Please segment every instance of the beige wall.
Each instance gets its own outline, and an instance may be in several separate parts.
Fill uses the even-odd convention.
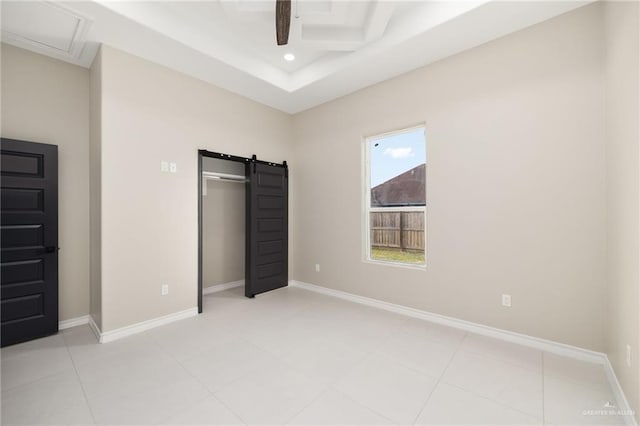
[[[638,79],[640,74],[639,59],[639,8],[637,2],[607,2],[604,7],[606,51],[605,61],[606,79],[607,157],[608,255],[608,273],[606,350],[629,402],[640,420],[640,371],[638,367],[640,348],[640,252],[639,248],[640,230],[639,222],[640,218],[639,200],[640,182],[639,117],[640,111],[638,103],[639,91]],[[632,347],[632,367],[626,365],[626,344]]]
[[[207,184],[207,193],[203,198],[203,287],[243,280],[245,276],[245,198],[246,192],[244,184],[221,182],[209,180]]]
[[[93,62],[90,72],[90,187],[90,314],[97,327],[101,328],[102,301],[101,297],[102,293],[101,280],[102,275],[101,264],[101,147],[102,81],[101,75],[102,65],[102,54],[100,50]]]
[[[639,412],[640,295],[638,290],[640,242],[638,118],[638,4],[620,3],[591,5],[292,117],[181,74],[105,46],[90,71],[2,44],[2,136],[58,144],[60,161],[60,319],[92,314],[104,332],[196,306],[197,266],[197,148],[289,162],[291,169],[290,278],[304,281],[608,353],[632,406]],[[426,122],[428,151],[428,265],[425,271],[362,263],[362,137]],[[243,278],[239,273],[217,277],[205,271],[205,286]],[[160,173],[160,160],[178,162],[177,174]],[[624,365],[624,345],[633,345],[633,369]],[[513,295],[512,309],[499,306],[502,292]],[[170,284],[169,296],[160,296],[161,284]]]
[[[1,44],[2,61],[1,70],[2,97],[1,101],[2,133],[4,137],[58,145],[59,167],[59,278],[59,319],[64,320],[89,314],[89,101],[89,70],[7,45]]]
[[[101,184],[102,242],[102,330],[107,331],[194,307],[197,300],[197,148],[244,156],[256,155],[266,160],[280,161],[292,158],[291,123],[290,116],[195,79],[103,45],[102,52],[102,133],[101,148],[102,179]],[[178,173],[160,173],[161,160],[176,162]],[[161,296],[161,284],[169,284],[169,296]]]
[[[602,30],[600,5],[594,4],[294,116],[296,186],[293,192],[295,279],[437,313],[596,350],[604,350],[603,313],[606,225],[605,196],[605,159],[602,60]],[[363,220],[362,205],[362,137],[418,124],[426,123],[427,145],[427,269],[420,270],[370,264],[362,261]],[[502,293],[512,294],[512,309],[500,306]],[[321,272],[315,272],[314,264],[321,263]]]

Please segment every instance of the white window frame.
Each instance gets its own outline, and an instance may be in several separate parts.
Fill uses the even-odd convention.
[[[427,265],[427,202],[425,194],[425,206],[383,207],[371,207],[371,187],[370,174],[371,160],[370,155],[372,142],[399,134],[409,133],[422,128],[424,134],[425,152],[426,154],[426,127],[424,123],[388,132],[363,137],[362,142],[362,151],[363,165],[362,169],[363,179],[363,197],[362,201],[363,225],[363,262],[367,263],[412,269],[425,270]],[[381,260],[371,258],[371,251],[370,212],[390,211],[411,212],[422,211],[424,215],[424,240],[425,264],[414,264]],[[426,193],[426,176],[425,178],[425,191]],[[425,167],[429,167],[427,166],[425,157]]]

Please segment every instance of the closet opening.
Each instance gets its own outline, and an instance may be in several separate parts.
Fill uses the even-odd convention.
[[[260,161],[254,156],[250,158],[199,150],[198,163],[199,174],[198,191],[199,230],[198,235],[198,309],[200,314],[203,310],[203,295],[237,287],[244,287],[244,296],[251,298],[258,294],[285,286],[288,281],[288,168],[285,160],[282,164]]]

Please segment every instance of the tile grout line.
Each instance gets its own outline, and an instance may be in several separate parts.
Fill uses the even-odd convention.
[[[289,419],[284,422],[283,423],[283,424],[288,425],[292,423],[290,422],[294,419],[306,409],[319,399],[321,397],[325,395],[331,388],[330,386],[326,386],[326,388],[324,389],[317,395],[307,404],[305,404],[302,408],[292,415]]]
[[[478,393],[455,384],[449,383],[441,380],[452,362],[454,357],[459,353],[462,352],[490,360],[504,362],[512,366],[531,372],[533,371],[518,364],[512,362],[508,362],[496,357],[479,353],[467,351],[461,348],[465,340],[469,336],[474,334],[467,332],[456,350],[449,363],[438,380],[437,386],[441,382],[459,389],[463,391],[492,402],[530,417],[544,421],[544,408],[543,411],[543,417],[540,419],[536,416],[517,408],[511,406],[487,396]],[[540,351],[542,356],[544,356],[544,351]],[[544,396],[543,398],[543,405],[544,403]]]
[[[331,390],[337,392],[356,404],[381,417],[391,422],[394,421],[374,410],[354,400],[335,387],[336,383],[337,383],[361,365],[365,363],[365,361],[376,353],[385,342],[391,338],[393,332],[389,332],[381,341],[378,346],[366,352],[362,358],[358,361],[341,377],[327,384],[325,389],[316,396],[312,401],[307,404],[287,421],[286,424],[289,424],[297,416],[321,397],[328,393]],[[308,379],[313,381],[313,378],[299,371],[292,366],[293,369]],[[402,324],[396,328],[398,328],[402,328]],[[403,325],[408,319],[402,322]],[[284,359],[281,360],[286,363]]]
[[[466,332],[463,337],[458,344],[456,349],[451,356],[449,361],[446,366],[441,373],[438,378],[435,385],[422,405],[421,409],[419,410],[412,423],[414,426],[418,420],[425,409],[430,399],[440,384],[446,372],[452,363],[454,358],[458,353],[463,343],[467,338],[470,333]]]
[[[76,364],[71,353],[66,339],[63,332],[61,332],[61,336],[73,367],[76,377],[81,388],[90,414],[94,425],[97,425],[97,422],[83,383],[81,378],[78,372]]]
[[[261,351],[266,352],[284,362],[284,357],[295,349],[295,346],[289,350],[285,351],[285,354],[276,354],[266,349],[255,343],[248,338],[243,335],[237,336],[230,333],[226,333],[233,337],[237,338],[253,346]],[[305,313],[305,310],[299,310],[287,315],[286,315],[278,319],[278,318],[271,320],[275,323],[276,321],[283,320],[290,322],[293,318]],[[235,382],[236,380],[232,381]]]
[[[46,374],[33,380],[6,388],[5,389],[4,384],[0,390],[0,393],[4,393],[20,389],[26,386],[28,386],[64,373],[64,370],[58,371]],[[67,346],[65,341],[63,337],[60,332],[60,337],[62,338],[65,348],[70,357],[71,361],[75,371],[75,367],[74,365]],[[5,361],[13,359],[15,357],[19,358],[24,355],[15,356],[15,355],[8,358],[4,357],[3,358],[0,353],[0,360],[4,359]],[[53,335],[49,336],[46,336],[38,339],[45,339],[56,336],[58,335]],[[31,341],[23,342],[12,346],[24,344],[31,342]]]
[[[362,358],[352,366],[352,368],[348,371],[340,378],[333,381],[327,385],[327,389],[321,394],[324,394],[330,390],[337,392],[358,405],[365,408],[375,414],[393,423],[396,423],[384,415],[373,409],[353,399],[336,387],[336,384],[346,377],[347,377],[360,366],[364,364],[369,359],[373,356],[378,352],[380,348],[376,347],[366,352]],[[384,343],[392,337],[390,333],[389,336],[385,336],[379,346],[381,347]]]
[[[460,349],[460,351],[489,360],[498,361],[526,371],[535,373],[534,370],[522,364],[487,353],[464,349]],[[465,389],[458,386],[452,385],[460,389],[496,403],[534,418],[539,419],[539,417],[515,408],[495,400]],[[551,377],[565,380],[583,386],[596,387],[597,384],[585,382],[557,374],[550,373]],[[495,337],[482,335],[468,330],[467,335],[483,336],[488,338],[502,340]],[[531,348],[540,352],[544,360],[544,354],[554,353],[543,349],[535,348]],[[352,303],[360,303],[349,299],[344,299],[338,296],[330,295],[327,297],[337,297],[342,300]],[[519,343],[506,341],[507,343],[522,347],[529,347]],[[421,373],[421,371],[413,368],[408,365],[402,364],[405,367]],[[586,362],[590,364],[595,364],[591,361],[577,360],[581,362]],[[300,287],[304,290],[316,292],[315,290]],[[611,390],[611,383],[606,384],[608,390]],[[563,357],[568,357],[573,359],[573,357],[565,355],[557,355]],[[543,403],[543,417],[545,412],[544,407],[544,400]],[[451,326],[444,325],[446,327],[451,329]],[[544,367],[541,374],[544,376]]]
[[[172,354],[161,346],[151,333],[146,337],[148,337],[159,350],[163,352],[176,362],[185,373],[192,378],[205,389],[206,393],[210,396],[206,396],[193,404],[175,412],[160,420],[155,424],[164,424],[166,420],[167,420],[173,416],[184,412],[202,402],[213,395],[206,386],[202,383],[185,368]]]
[[[15,385],[6,389],[2,388],[0,392],[2,394],[19,390],[23,388],[40,382],[54,377],[66,373],[62,370],[52,373],[50,373],[36,379],[21,384]]]
[[[542,379],[542,419],[543,425],[547,425],[545,410],[545,360],[544,351],[541,351],[541,355],[542,373],[541,371]]]
[[[174,360],[187,375],[195,380],[198,384],[202,386],[208,395],[208,396],[193,404],[168,416],[164,419],[157,423],[160,424],[173,416],[186,411],[187,410],[206,400],[207,398],[212,397],[228,410],[238,419],[244,424],[247,425],[248,423],[239,415],[218,398],[215,395],[199,378],[194,375],[171,353],[162,347],[158,342],[153,336],[154,335],[149,335],[150,340],[162,351],[166,353],[170,358]]]
[[[479,398],[481,398],[508,409],[519,413],[531,418],[538,420],[543,420],[539,418],[539,417],[523,411],[517,408],[515,408],[502,402],[498,401],[486,396],[462,387],[458,385],[453,384],[446,382],[442,382],[447,385],[458,389],[462,391],[470,394]]]
[[[472,351],[467,351],[462,348],[464,343],[472,333],[465,333],[464,335],[453,352],[450,359],[442,373],[439,376],[436,384],[424,403],[420,411],[416,420],[424,410],[433,393],[441,383],[448,383],[441,380],[452,363],[456,355],[464,352],[485,357],[499,361],[503,361],[500,358]],[[217,397],[215,393],[209,390],[203,383],[199,381],[197,377],[192,374],[186,369],[182,363],[164,348],[160,344],[158,340],[154,337],[150,336],[154,342],[155,345],[160,347],[163,352],[167,352],[170,357],[175,361],[193,378],[199,383],[204,386],[208,393],[212,396],[224,406],[239,419],[243,418],[237,414]],[[393,336],[393,332],[402,327],[402,324],[404,324],[411,319],[407,318],[397,327],[390,332],[386,334],[384,338],[380,340],[379,344],[368,351],[369,353],[358,362],[353,368],[356,368],[372,355],[378,351]],[[292,419],[321,397],[322,395],[326,395],[329,389],[333,389],[341,394],[344,394],[332,386],[342,379],[338,379],[331,383],[310,402],[306,405],[297,413],[293,415]],[[514,408],[484,396],[460,387],[458,386],[452,385],[462,390],[499,404],[505,407],[517,411],[521,411]],[[242,337],[237,336],[237,338],[253,346],[262,350],[264,350],[243,335]],[[290,320],[294,319],[304,314],[304,311],[298,311],[285,317]],[[358,405],[363,407],[370,411],[379,415],[383,418],[387,418],[386,417],[367,407],[355,401]],[[248,372],[245,375],[224,385],[227,386],[252,373]],[[404,367],[415,371],[424,374],[419,370],[411,368],[407,365],[400,363]],[[270,353],[275,357],[283,362],[283,357]],[[512,363],[512,365],[524,368],[520,364]],[[303,376],[310,377],[300,371],[297,372]],[[348,395],[344,395],[350,400],[353,400]],[[529,413],[521,412],[529,416],[531,415]],[[325,303],[321,303],[324,308]],[[351,370],[349,372],[345,375],[349,374]],[[189,408],[185,408],[186,411]],[[183,410],[178,411],[182,412]]]
[[[231,333],[224,331],[225,333],[234,338],[236,338],[244,343],[249,345],[260,351],[268,354],[279,361],[289,367],[289,365],[284,358],[287,354],[293,351],[295,347],[287,351],[285,355],[279,355],[272,352],[264,348],[247,338],[243,335],[237,336]],[[260,366],[255,366],[238,377],[223,385],[225,386],[229,386],[243,379],[248,376],[255,371],[259,370]],[[289,320],[295,316],[299,315],[301,312],[297,312],[289,316],[282,318]],[[213,396],[223,390],[222,388],[212,393]],[[294,369],[298,374],[302,374],[305,378],[309,378],[307,376],[301,373]],[[222,402],[217,396],[216,399]],[[242,419],[239,415],[238,417]]]
[[[393,424],[396,424],[396,422],[386,416],[371,408],[357,401],[348,395],[332,386],[331,385],[331,389],[353,402],[357,405],[364,408],[373,413],[387,420]]]
[[[286,354],[292,352],[295,348],[295,347],[288,350],[283,355],[275,354],[268,350],[263,348],[243,335],[239,336],[233,336],[247,344],[254,347],[259,350],[269,354],[289,368],[290,368],[298,374],[307,379],[312,381],[314,380],[291,366],[289,364],[285,359]],[[286,424],[292,420],[321,396],[326,393],[330,386],[328,384],[325,389],[322,391],[307,404],[284,423]],[[241,420],[246,425],[250,424],[248,422],[224,403],[220,398],[216,397],[215,393],[217,393],[224,389],[220,389],[211,395]],[[246,377],[258,369],[258,367],[256,366],[223,386],[229,386]],[[295,311],[289,315],[285,315],[282,319],[289,320],[304,313],[303,309],[302,311]]]
[[[461,329],[466,329],[470,334],[486,336],[523,346],[540,350],[542,353],[553,354],[563,357],[598,365],[606,369],[607,362],[605,354],[581,348],[511,332],[452,318],[410,308],[334,289],[292,280],[294,286],[307,290],[327,295],[355,303],[366,305],[393,312],[402,311],[401,315],[406,315],[431,322],[440,323],[446,326]],[[615,398],[620,391],[619,384],[614,384],[609,377],[606,386],[609,392],[613,392]],[[538,415],[533,415],[522,412],[532,417],[539,419]],[[542,416],[546,414],[543,401]],[[569,380],[579,384],[584,384],[570,379]],[[478,331],[479,326],[484,332]],[[542,350],[541,346],[548,346]],[[487,358],[493,358],[489,354]],[[498,338],[494,335],[498,333]],[[555,378],[555,374],[550,375]],[[544,400],[544,390],[542,394]],[[603,356],[605,361],[603,365]]]
[[[325,389],[293,415],[284,423],[288,424],[307,408],[331,390],[335,391],[346,397],[351,401],[355,402],[359,406],[363,407],[369,411],[391,422],[394,422],[392,420],[370,408],[359,403],[350,398],[346,395],[335,388],[335,384],[352,372],[360,365],[364,364],[367,359],[378,351],[383,344],[393,336],[393,330],[387,333],[380,341],[377,345],[365,353],[363,357],[359,361],[355,363],[349,371],[345,373],[343,377],[337,379],[325,385]],[[271,354],[291,368],[297,373],[311,381],[316,381],[314,378],[300,371],[286,361],[285,356],[294,350],[294,347],[282,355]],[[406,318],[394,329],[399,329],[410,319]],[[252,342],[247,341],[255,346],[260,347]],[[301,313],[299,312],[294,315],[298,315]]]
[[[238,336],[239,339],[248,344],[255,347],[260,350],[268,353],[293,371],[310,381],[314,381],[314,379],[295,368],[286,361],[285,357],[290,353],[294,351],[295,347],[288,350],[283,354],[275,354],[265,349],[243,336]],[[311,405],[322,396],[328,392],[328,390],[332,388],[332,384],[327,384],[322,391],[307,404],[294,414],[286,421],[283,423],[287,424],[290,422],[303,411]],[[243,375],[225,385],[225,386],[230,385],[248,376],[253,371],[250,371]],[[285,318],[289,320],[304,313],[304,311],[298,311]],[[245,421],[239,415],[238,417]],[[366,354],[364,358],[366,358]]]
[[[400,330],[411,318],[407,318],[391,331],[390,331],[371,349],[342,377],[328,384],[328,388],[319,395],[315,399],[296,414],[296,416],[318,399],[321,396],[330,390],[337,392],[359,406],[364,408],[374,414],[377,415],[395,425],[396,422],[374,409],[355,400],[334,386],[340,381],[340,380],[348,375],[369,359],[377,354],[390,358],[388,354],[381,352],[381,348],[394,337],[393,331],[396,330]],[[398,361],[398,365],[417,374],[432,377],[434,377],[410,366]],[[464,338],[466,338],[467,332],[457,345],[459,346]],[[303,373],[299,373],[310,379],[310,377]],[[456,349],[452,355],[452,359],[458,349]],[[418,416],[419,416],[422,410],[418,411]],[[291,418],[291,420],[296,417],[295,416]]]
[[[538,417],[502,402],[494,400],[492,396],[486,396],[461,386],[450,383],[444,380],[445,375],[455,359],[465,354],[469,354],[491,360],[498,361],[526,370],[532,371],[514,361],[505,361],[493,353],[489,354],[478,351],[470,350],[465,347],[465,343],[470,341],[475,334],[471,332],[465,332],[456,345],[452,347],[453,351],[445,367],[438,376],[428,374],[407,364],[391,355],[384,353],[384,348],[402,326],[412,319],[407,318],[396,327],[391,327],[384,337],[375,340],[375,345],[369,344],[370,348],[365,351],[365,355],[356,362],[352,367],[341,374],[339,378],[325,385],[315,397],[288,420],[290,422],[325,395],[332,391],[336,392],[366,410],[392,422],[392,420],[363,404],[353,399],[335,387],[339,382],[350,375],[356,369],[362,366],[366,361],[376,354],[381,353],[395,362],[407,369],[437,379],[414,420],[414,425],[424,413],[430,399],[439,386],[450,386],[477,397],[522,414],[532,418]],[[199,376],[194,375],[185,367],[188,363],[183,364],[170,350],[171,346],[162,346],[162,338],[146,331],[149,339],[153,341],[153,347],[158,349],[179,365],[184,372],[205,388],[206,394],[203,399],[178,410],[160,421],[166,421],[171,417],[187,411],[211,397],[218,402],[239,420],[245,424],[249,424],[217,396],[227,387],[240,380],[260,371],[263,367],[254,367],[238,378],[223,385],[221,389],[212,391],[199,380]],[[83,393],[84,399],[94,424],[97,422],[83,382],[79,374],[75,360],[70,351],[70,344],[73,344],[72,334],[66,334],[61,331],[60,336],[65,346],[65,352],[69,358]],[[546,424],[545,384],[546,380],[545,351],[541,349],[540,356],[542,369],[539,383],[542,383],[542,423]],[[233,337],[271,355],[276,359],[288,365],[283,356],[275,354],[266,350],[254,343],[243,333],[237,335],[225,330],[221,330],[225,334]],[[574,383],[585,385],[582,381],[571,379],[552,371],[550,371],[550,381],[559,378]],[[282,317],[287,321],[293,321],[305,315],[305,311],[296,311]],[[30,385],[57,375],[62,372],[50,374],[32,382],[5,390],[10,391]],[[298,370],[291,365],[292,370],[318,384],[322,385],[322,380],[314,380],[312,376]],[[325,308],[332,307],[323,302],[318,302],[323,318],[327,313]],[[349,318],[349,321],[361,320],[360,316]],[[81,367],[85,364],[79,359]],[[592,382],[587,384],[596,387]],[[213,320],[220,320],[214,316]],[[67,366],[66,371],[71,372]],[[279,309],[279,305],[274,308]]]
[[[443,381],[443,383],[456,388],[473,395],[484,399],[509,409],[513,410],[530,417],[538,419],[538,417],[536,416],[501,402],[494,399],[478,393],[474,391],[461,387],[461,386]],[[466,333],[465,337],[462,339],[456,352],[452,358],[450,363],[446,367],[441,376],[438,383],[439,384],[446,371],[449,367],[453,360],[453,359],[458,352],[471,353],[466,351],[461,348],[467,336],[474,334],[472,333]],[[487,358],[497,360],[497,358],[489,357]],[[545,351],[541,351],[541,355],[542,357]],[[544,418],[539,420],[542,420],[544,424]],[[515,365],[514,363],[509,365]]]
[[[498,404],[526,415],[540,420],[545,424],[550,424],[546,418],[545,389],[545,355],[550,353],[543,350],[539,350],[540,354],[541,368],[541,382],[542,386],[541,391],[542,402],[541,409],[541,416],[535,415],[492,398],[454,384],[446,383],[464,391],[491,401]],[[462,349],[459,351],[486,359],[501,362],[528,372],[534,372],[533,369],[528,368],[520,364],[502,359],[493,355]],[[592,389],[600,387],[594,383],[586,382],[576,379],[568,377],[555,373],[550,373],[550,378],[564,381],[584,387],[588,387]],[[607,390],[611,388],[609,384],[606,384]]]
[[[234,411],[223,401],[214,394],[212,394],[212,397],[217,401],[238,419],[241,423],[245,425],[249,425],[249,422],[247,421],[242,417]]]
[[[460,351],[464,352],[471,355],[494,361],[496,361],[524,370],[531,372],[538,373],[533,369],[525,366],[517,362],[500,357],[495,355],[482,352],[478,350],[470,350],[461,348]],[[543,354],[544,351],[536,349],[531,350],[537,350]],[[520,346],[520,345],[514,344]]]

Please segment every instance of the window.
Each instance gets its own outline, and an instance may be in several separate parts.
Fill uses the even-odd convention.
[[[421,266],[425,266],[426,228],[426,148],[424,127],[416,127],[396,132],[367,138],[365,145],[365,259],[369,261]]]

